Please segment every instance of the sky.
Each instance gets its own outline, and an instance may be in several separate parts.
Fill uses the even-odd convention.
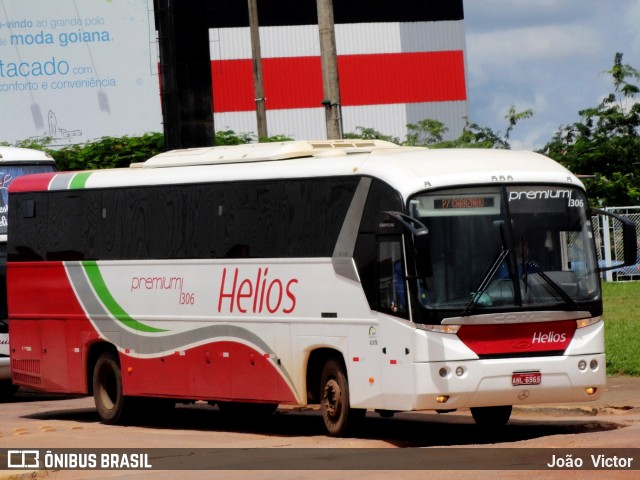
[[[612,68],[616,52],[623,52],[623,62],[640,70],[640,0],[464,0],[464,10],[466,37],[467,90],[471,122],[504,134],[508,124],[505,116],[512,105],[520,112],[529,109],[533,110],[533,116],[518,123],[511,136],[512,149],[541,149],[561,126],[572,124],[580,120],[578,112],[584,108],[596,106],[603,98],[614,91],[610,75],[603,73]]]

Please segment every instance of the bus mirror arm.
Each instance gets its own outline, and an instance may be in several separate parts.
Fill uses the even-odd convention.
[[[416,219],[410,216],[400,212],[394,211],[383,211],[383,213],[389,216],[401,224],[405,228],[412,233],[415,237],[426,235],[428,234],[428,229],[423,223]]]
[[[625,266],[630,266],[638,263],[637,254],[637,235],[635,223],[624,216],[614,214],[605,210],[597,208],[591,208],[592,214],[605,215],[615,219],[622,223],[623,243],[623,249],[624,261],[622,265],[619,264],[607,267],[600,267],[599,270],[604,271],[615,269]]]
[[[383,213],[389,216],[398,222],[413,235],[413,241],[416,254],[416,272],[419,278],[423,279],[432,276],[432,267],[429,242],[428,229],[424,224],[415,218],[400,212],[394,211],[383,211]]]

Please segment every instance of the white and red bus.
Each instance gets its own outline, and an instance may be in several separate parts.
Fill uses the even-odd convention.
[[[114,424],[157,403],[202,400],[217,404],[223,410],[273,412],[279,404],[319,404],[328,433],[339,437],[369,408],[387,416],[397,411],[470,409],[477,424],[507,423],[513,405],[594,400],[606,383],[601,290],[589,211],[582,183],[565,168],[539,154],[496,150],[435,150],[400,147],[380,141],[318,141],[203,148],[168,152],[126,169],[34,175],[17,180],[12,184],[8,270],[12,373],[14,383],[45,391],[93,395],[101,421]],[[628,228],[628,256],[635,264],[635,230]]]
[[[18,388],[11,383],[8,330],[6,284],[6,250],[8,219],[8,192],[10,184],[18,177],[29,174],[51,172],[55,170],[55,163],[52,157],[47,153],[33,149],[4,146],[0,146],[0,400],[9,399]]]

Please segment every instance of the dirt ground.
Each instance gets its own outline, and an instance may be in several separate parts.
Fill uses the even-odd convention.
[[[204,404],[179,407],[165,417],[152,416],[127,426],[110,426],[99,423],[92,398],[61,398],[23,395],[18,401],[0,405],[0,449],[66,449],[95,449],[122,448],[137,452],[153,449],[176,448],[168,451],[152,450],[151,461],[187,469],[216,457],[214,470],[0,470],[0,479],[145,479],[199,478],[280,480],[295,479],[344,479],[347,475],[351,480],[455,478],[481,480],[536,478],[541,479],[637,479],[640,462],[640,381],[622,378],[610,383],[608,395],[595,405],[565,405],[516,409],[509,424],[503,429],[491,431],[481,430],[474,424],[468,410],[439,416],[433,412],[401,414],[387,420],[370,411],[356,433],[350,438],[330,438],[325,435],[319,413],[313,409],[282,408],[274,416],[259,418],[229,418],[215,408]],[[561,459],[583,457],[588,465],[590,455],[633,457],[633,469],[575,470],[560,468],[539,468],[540,460],[531,458],[537,451],[551,462],[556,453]],[[492,462],[502,466],[495,470],[487,470]],[[523,470],[535,464],[535,471]]]

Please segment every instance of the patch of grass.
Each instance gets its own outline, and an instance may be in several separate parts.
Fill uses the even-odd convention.
[[[611,375],[616,374],[622,374],[636,376],[640,376],[640,282],[603,282],[604,317],[605,323],[605,349],[607,357],[607,373]]]

